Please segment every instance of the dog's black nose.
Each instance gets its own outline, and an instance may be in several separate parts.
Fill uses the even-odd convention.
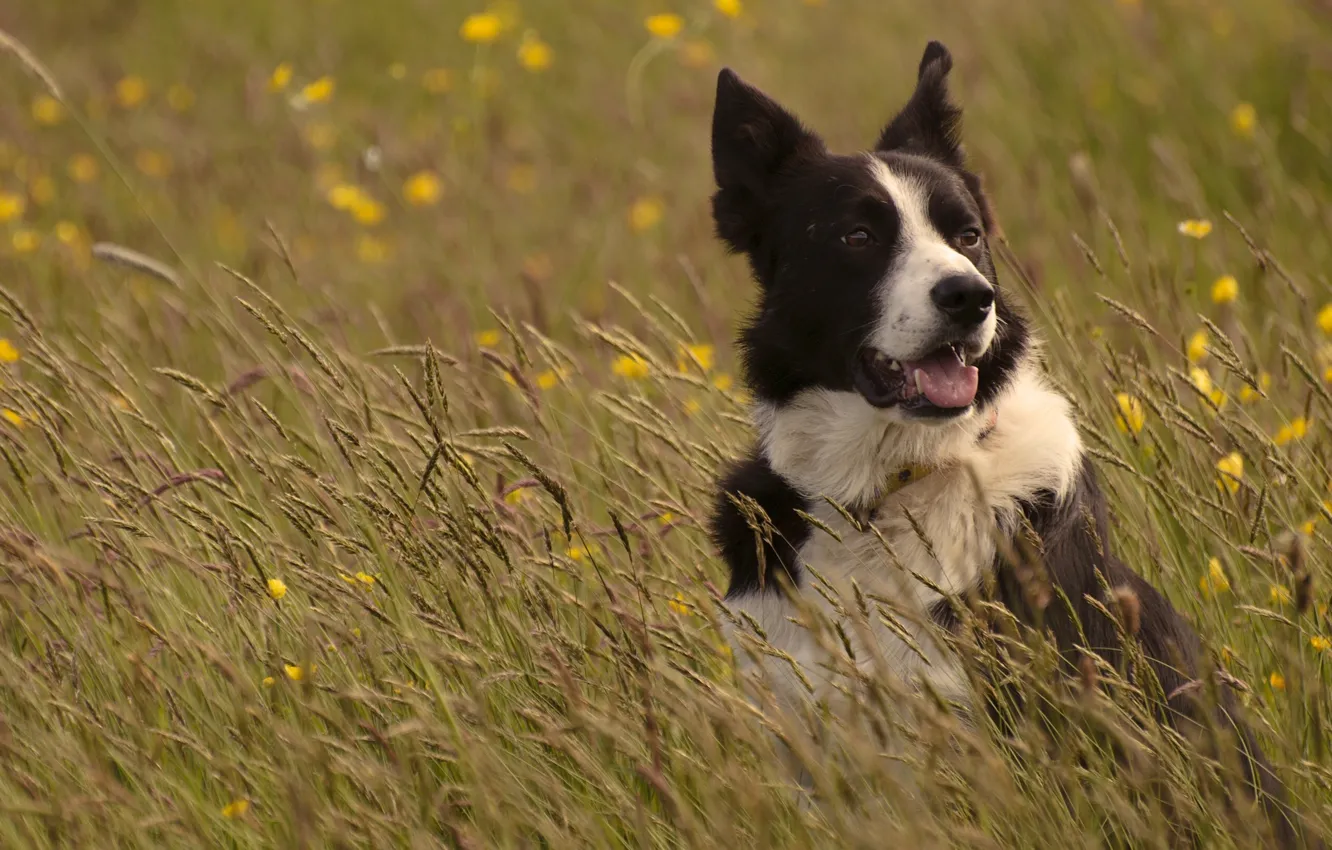
[[[985,279],[972,275],[955,275],[943,279],[933,287],[930,294],[933,302],[952,322],[961,325],[976,325],[984,321],[993,304],[995,297],[994,288]]]

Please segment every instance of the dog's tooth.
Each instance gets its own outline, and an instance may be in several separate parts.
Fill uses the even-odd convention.
[[[914,373],[914,382],[917,393],[922,394],[924,393],[922,383],[922,370],[917,369]]]
[[[894,372],[898,372],[902,371],[902,365],[897,361],[893,360],[888,363],[889,370]]]

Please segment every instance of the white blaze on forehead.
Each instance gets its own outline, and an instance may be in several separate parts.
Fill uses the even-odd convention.
[[[872,154],[868,158],[872,176],[887,192],[896,207],[900,222],[900,239],[903,247],[938,243],[948,247],[930,220],[928,212],[929,193],[916,177],[896,173],[882,160]]]
[[[896,173],[881,159],[870,154],[867,158],[871,175],[887,192],[898,212],[899,230],[896,258],[878,287],[877,300],[880,314],[869,342],[894,360],[913,360],[921,358],[939,345],[938,337],[945,327],[945,321],[930,297],[932,286],[948,276],[963,274],[980,276],[980,272],[968,258],[953,248],[929,218],[929,191],[917,177]],[[980,330],[981,340],[987,348],[995,331],[996,315],[992,310]]]

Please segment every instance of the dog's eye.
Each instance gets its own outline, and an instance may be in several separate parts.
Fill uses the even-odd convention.
[[[980,229],[974,228],[968,228],[959,233],[957,237],[958,244],[962,247],[967,248],[972,248],[977,246],[980,242],[982,236]]]
[[[866,230],[862,228],[858,228],[843,236],[842,241],[848,246],[854,248],[861,248],[870,245],[874,240],[873,236]]]

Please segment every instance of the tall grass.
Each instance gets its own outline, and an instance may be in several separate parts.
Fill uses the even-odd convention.
[[[953,49],[973,160],[986,176],[1003,226],[1001,278],[1028,305],[1112,495],[1118,550],[1195,621],[1214,659],[1236,680],[1263,744],[1315,826],[1329,822],[1328,418],[1332,180],[1331,26],[1324,6],[1293,0],[980,3],[931,10],[864,0],[748,2],[737,20],[698,0],[671,9],[620,3],[500,5],[497,40],[470,44],[457,33],[473,6],[321,3],[317,24],[288,4],[206,2],[172,5],[30,4],[0,13],[0,24],[28,49],[1,72],[0,169],[0,345],[0,845],[27,846],[1045,846],[1058,843],[1159,847],[1190,831],[1210,846],[1250,846],[1262,821],[1222,803],[1225,775],[1177,736],[1144,723],[1144,696],[1106,668],[1065,683],[1041,640],[966,636],[968,657],[1006,656],[1008,675],[1050,709],[1003,736],[875,676],[862,681],[863,725],[830,727],[747,697],[721,634],[725,575],[702,531],[718,468],[751,440],[727,339],[750,294],[744,268],[714,245],[707,217],[707,126],[715,67],[731,63],[845,148],[862,147],[905,96],[924,40],[938,37]],[[806,762],[823,803],[802,807],[775,736]],[[666,42],[646,32],[645,15],[681,12],[685,30]],[[517,57],[534,36],[552,48],[551,67],[533,73]],[[329,75],[331,98],[305,104],[301,88]],[[404,185],[422,172],[440,181],[438,198]],[[1191,218],[1212,225],[1201,239],[1179,232]]]

